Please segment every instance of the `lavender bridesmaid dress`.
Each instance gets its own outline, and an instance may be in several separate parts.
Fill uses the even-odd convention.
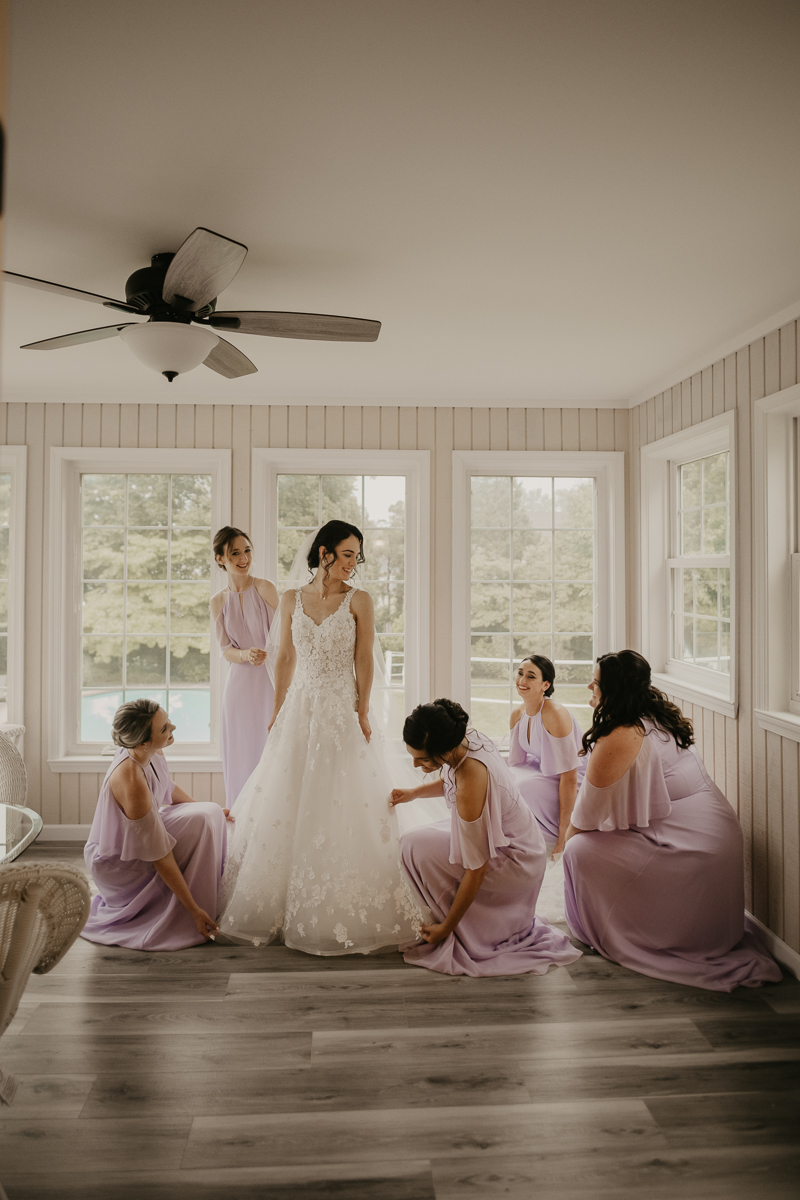
[[[577,757],[582,745],[582,733],[573,715],[571,732],[562,738],[555,737],[544,728],[541,711],[530,719],[525,711],[511,732],[508,764],[517,787],[541,828],[546,841],[555,844],[559,830],[559,783],[561,774],[577,768],[579,788],[586,770],[587,757]]]
[[[138,820],[130,820],[114,799],[109,782],[114,771],[130,753],[121,747],[114,757],[103,782],[84,857],[99,892],[92,900],[90,915],[81,935],[89,941],[141,950],[170,951],[205,942],[187,910],[156,872],[152,864],[172,851],[196,903],[212,917],[216,919],[219,889],[226,851],[226,819],[219,805],[208,802],[172,804],[173,786],[165,759],[157,753],[143,770],[153,799],[150,813]]]
[[[576,936],[608,958],[644,975],[715,991],[730,991],[741,985],[751,987],[782,978],[780,969],[763,948],[744,911],[743,838],[735,813],[709,776],[695,749],[681,750],[671,735],[645,720],[646,733],[635,761],[619,781],[602,789],[584,781],[571,818],[575,827],[586,831],[571,837],[565,849],[565,902],[568,925]]]
[[[461,820],[455,804],[457,768],[444,767],[443,778],[445,798],[450,810],[450,821],[413,829],[401,838],[401,860],[418,896],[439,923],[446,918],[465,869],[476,869],[489,860],[489,868],[476,898],[452,934],[436,946],[423,943],[404,949],[405,962],[453,975],[484,976],[529,973],[543,974],[552,964],[565,965],[581,957],[565,935],[534,914],[547,856],[543,835],[517,789],[506,764],[489,738],[472,729],[467,731],[468,755],[484,764],[489,774],[486,800],[482,814],[475,822]]]
[[[244,785],[260,761],[267,739],[274,703],[274,689],[265,664],[235,663],[229,665],[222,701],[221,716],[223,770],[227,806],[233,809]],[[255,586],[251,586],[242,593],[228,591],[221,611],[216,620],[216,633],[222,652],[231,647],[235,649],[266,648],[274,611],[261,597]]]

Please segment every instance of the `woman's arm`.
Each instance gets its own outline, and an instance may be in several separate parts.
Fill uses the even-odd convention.
[[[223,626],[217,622],[223,608],[226,594],[222,591],[211,598],[210,605],[211,618],[214,624],[216,636],[222,650],[223,656],[230,663],[249,663],[253,665],[262,665],[268,655],[263,648],[256,647],[239,649],[232,646],[228,640]],[[273,585],[269,584],[274,589]]]
[[[357,691],[357,711],[359,723],[366,741],[370,742],[371,732],[368,716],[370,697],[374,671],[373,649],[375,633],[374,622],[374,610],[371,596],[365,590],[359,589],[351,602],[351,609],[356,621],[356,642],[354,656],[354,661]]]
[[[218,933],[219,929],[214,919],[197,905],[193,898],[190,889],[171,851],[169,854],[153,863],[158,874],[190,914],[199,932],[208,940]]]
[[[588,763],[586,778],[590,784],[599,789],[610,787],[624,776],[638,754],[644,734],[641,730],[634,726],[620,726],[598,740],[595,744]],[[570,820],[564,839],[564,845],[576,834],[587,831],[575,826]]]
[[[280,602],[281,625],[280,630],[280,642],[275,659],[275,689],[273,715],[268,728],[272,729],[278,714],[285,700],[286,694],[292,681],[296,663],[296,654],[292,638],[292,616],[295,603],[295,589],[289,589],[284,594]]]
[[[488,868],[488,860],[479,868],[465,870],[448,914],[444,922],[421,926],[421,936],[428,943],[434,945],[442,941],[452,933],[477,896]]]
[[[562,773],[559,778],[558,798],[559,802],[559,829],[558,838],[551,857],[563,852],[572,813],[577,796],[577,768],[570,771]]]
[[[438,944],[453,932],[477,896],[488,868],[488,859],[478,868],[465,870],[448,914],[443,922],[421,926],[421,937],[430,944]],[[466,759],[460,766],[457,777],[456,800],[457,811],[462,820],[471,822],[479,819],[485,806],[488,784],[488,772],[486,766],[474,759]]]
[[[430,783],[421,785],[414,788],[399,788],[393,789],[390,799],[390,806],[411,801],[418,798],[436,797],[444,795],[443,779],[439,778]]]

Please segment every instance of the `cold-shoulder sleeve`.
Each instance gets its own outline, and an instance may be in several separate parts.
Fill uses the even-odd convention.
[[[580,764],[574,722],[570,731],[566,736],[559,738],[549,733],[542,721],[541,726],[541,771],[544,776],[553,777],[578,768]]]
[[[647,735],[643,740],[637,757],[620,780],[604,788],[596,787],[585,778],[581,786],[571,818],[573,827],[582,831],[598,830],[602,832],[633,827],[644,828],[652,821],[669,816],[671,804],[658,751]]]
[[[521,719],[513,727],[510,734],[509,752],[507,761],[509,766],[517,766],[525,763],[527,756],[520,743],[520,731]]]
[[[486,800],[480,818],[471,822],[465,821],[459,815],[454,803],[451,809],[451,841],[449,861],[469,869],[477,869],[492,858],[498,857],[499,849],[510,844],[510,839],[505,835],[502,825],[502,801],[497,787],[489,774]]]
[[[232,644],[227,632],[224,620],[224,613],[225,605],[223,601],[223,605],[214,622],[216,635],[220,648],[221,654],[223,657],[225,652]]]
[[[154,862],[168,855],[176,844],[176,840],[168,833],[156,808],[152,807],[146,816],[137,820],[130,820],[121,812],[121,825],[122,837],[119,855],[121,861],[141,860],[147,862]]]

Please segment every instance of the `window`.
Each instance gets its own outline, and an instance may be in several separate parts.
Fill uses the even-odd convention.
[[[253,450],[253,534],[260,571],[276,580],[279,591],[285,590],[288,573],[301,541],[326,521],[337,517],[355,524],[364,534],[365,562],[359,571],[359,584],[370,592],[375,607],[376,632],[385,660],[388,685],[384,697],[373,691],[372,706],[383,705],[391,734],[399,739],[405,714],[423,699],[428,699],[429,456],[428,452],[289,450]]]
[[[624,644],[624,493],[622,453],[453,452],[454,586],[453,695],[468,708],[474,725],[501,742],[508,734],[510,710],[518,701],[514,685],[515,668],[526,655],[540,653],[551,659],[556,667],[556,697],[572,711],[583,729],[591,720],[587,687],[597,654]]]
[[[674,694],[730,716],[735,716],[735,506],[731,503],[735,494],[734,413],[727,413],[641,448],[642,497],[642,649],[651,664],[657,684]]]
[[[161,703],[177,727],[176,741],[207,744],[211,739],[209,602],[211,573],[211,476],[207,474],[83,474],[81,478],[82,542],[82,609],[80,742],[110,741],[112,717],[121,703],[145,697]]]
[[[515,666],[528,654],[544,654],[556,666],[558,700],[569,707],[584,730],[592,721],[586,684],[593,670],[595,635],[594,587],[595,565],[595,480],[591,478],[471,476],[471,579],[470,583],[471,667],[470,713],[477,728],[500,740],[508,730],[511,705],[519,702],[514,686]]]
[[[169,757],[186,769],[219,769],[218,723],[219,655],[213,652],[208,607],[211,592],[224,584],[212,561],[211,534],[228,519],[230,451],[60,450],[52,451],[51,525],[55,554],[53,589],[58,598],[53,631],[54,644],[63,646],[63,654],[54,658],[55,693],[62,703],[51,707],[50,762],[59,771],[108,751],[114,712],[122,702],[149,697],[164,706],[177,727]]]
[[[27,448],[23,446],[0,447],[0,724],[23,724],[24,568],[25,506]]]

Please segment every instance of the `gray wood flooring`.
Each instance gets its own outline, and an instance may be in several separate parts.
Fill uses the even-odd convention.
[[[613,1200],[646,1196],[659,1200],[796,1200],[800,1194],[800,983],[789,975],[781,984],[725,995],[659,982],[590,956],[542,977],[450,978],[406,966],[394,952],[324,960],[280,947],[246,948],[213,945],[162,955],[95,946],[80,940],[51,975],[32,978],[18,1015],[0,1044],[0,1063],[21,1080],[15,1103],[0,1110],[0,1179],[10,1200],[230,1200],[338,1197],[353,1200]],[[81,862],[78,844],[33,846],[21,859]]]

